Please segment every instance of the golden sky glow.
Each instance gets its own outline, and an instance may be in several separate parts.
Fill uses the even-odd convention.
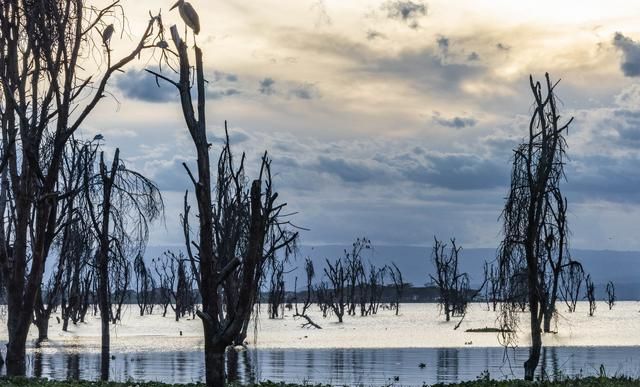
[[[498,230],[497,219],[506,187],[511,148],[522,135],[531,103],[528,86],[529,73],[541,79],[546,71],[561,81],[559,92],[566,114],[576,116],[569,141],[574,177],[569,179],[569,197],[573,199],[574,241],[581,247],[640,248],[640,243],[628,230],[628,223],[615,224],[615,214],[640,212],[640,199],[625,191],[623,179],[635,181],[634,162],[639,159],[640,121],[635,118],[635,102],[640,103],[635,77],[640,74],[640,3],[625,1],[468,1],[258,0],[254,1],[190,0],[200,16],[201,31],[195,40],[204,52],[209,81],[208,121],[213,135],[219,136],[222,120],[228,119],[242,149],[259,154],[261,149],[269,149],[281,171],[279,178],[292,206],[301,212],[300,223],[313,229],[306,237],[309,242],[347,241],[362,233],[386,243],[419,243],[432,234],[454,230],[471,246],[494,246]],[[111,86],[120,103],[105,101],[84,130],[88,133],[101,132],[126,149],[131,159],[163,183],[167,192],[180,192],[183,177],[179,162],[192,158],[177,103],[167,85],[159,89],[138,70],[157,65],[158,52],[143,58]],[[181,32],[184,28],[177,12],[168,12],[171,2],[152,0],[123,0],[130,36],[138,36],[150,11],[161,10],[166,25],[177,23]],[[364,220],[381,205],[390,223],[407,224],[396,232]],[[621,247],[585,226],[586,219],[603,219],[601,226],[627,242]],[[127,35],[112,43],[116,53],[133,40]],[[426,7],[405,14],[392,12],[408,5]],[[339,218],[345,229],[340,235],[331,224]],[[159,240],[179,240],[170,229]]]

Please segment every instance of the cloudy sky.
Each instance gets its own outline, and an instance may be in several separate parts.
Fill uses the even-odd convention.
[[[499,216],[507,189],[513,146],[523,139],[532,109],[528,79],[529,73],[541,79],[546,71],[561,82],[558,89],[563,117],[576,117],[568,136],[570,158],[564,190],[569,201],[573,248],[639,250],[640,174],[640,3],[624,1],[557,1],[517,2],[513,1],[327,0],[190,0],[200,15],[202,28],[195,41],[204,51],[208,83],[208,121],[210,137],[215,143],[222,135],[223,120],[228,120],[235,151],[245,151],[253,166],[266,148],[271,154],[278,192],[296,214],[293,222],[310,229],[301,236],[304,244],[345,243],[365,234],[376,244],[428,245],[434,233],[442,238],[454,236],[467,247],[496,247],[500,238]],[[109,82],[113,98],[106,98],[82,130],[86,136],[102,132],[109,147],[119,146],[126,160],[160,184],[168,206],[165,225],[155,226],[151,244],[182,244],[178,220],[183,192],[191,186],[180,163],[193,163],[193,149],[182,119],[176,91],[166,84],[159,86],[141,69],[158,67],[159,52],[149,53]],[[165,24],[184,26],[168,0],[123,0],[129,23],[113,43],[116,55],[142,30],[149,11],[161,8]]]

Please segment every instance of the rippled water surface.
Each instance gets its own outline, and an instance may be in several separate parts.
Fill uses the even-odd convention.
[[[395,381],[397,385],[416,385],[473,380],[488,371],[491,377],[499,379],[522,377],[521,366],[527,355],[527,349],[508,350],[506,360],[504,350],[500,348],[456,348],[386,349],[267,349],[228,353],[227,369],[230,379],[246,383],[257,380],[271,380],[293,382],[329,383],[340,385],[382,385]],[[173,383],[197,382],[203,380],[203,354],[199,351],[157,352],[147,351],[136,353],[114,353],[114,358],[111,362],[111,377],[115,380],[155,380]],[[544,349],[542,357],[545,374],[591,375],[599,373],[602,364],[608,375],[619,375],[640,376],[640,347],[552,347]],[[29,355],[29,370],[32,375],[57,379],[97,379],[99,375],[99,355],[95,353],[85,353],[76,350],[68,352],[35,352]]]

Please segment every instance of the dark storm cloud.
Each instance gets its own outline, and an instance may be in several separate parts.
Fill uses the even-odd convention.
[[[447,119],[439,116],[434,116],[433,119],[437,124],[447,127],[458,129],[462,129],[466,127],[471,127],[477,125],[477,120],[471,117],[460,117],[456,116],[452,118]]]
[[[640,43],[637,42],[619,32],[616,32],[613,39],[613,45],[622,52],[622,60],[620,67],[624,75],[628,77],[635,77],[640,75]]]
[[[318,158],[315,168],[318,171],[337,176],[342,180],[349,183],[358,183],[369,182],[377,180],[382,176],[381,169],[367,165],[359,161],[347,160],[341,157],[333,157],[321,155]]]
[[[274,85],[275,85],[275,81],[271,78],[267,77],[268,78],[265,78],[259,82],[259,92],[262,94],[266,95],[270,95],[275,94],[276,91]]]
[[[640,173],[637,167],[640,162],[639,156],[624,156],[616,157],[604,155],[577,157],[573,158],[565,167],[568,178],[565,186],[568,195],[574,200],[595,199],[616,202],[640,202],[640,191],[636,188],[640,186]]]
[[[411,28],[415,29],[419,27],[418,20],[421,17],[427,15],[427,5],[421,1],[413,1],[389,0],[382,4],[382,10],[386,11],[388,18],[402,21],[408,24]]]
[[[175,100],[178,94],[176,88],[172,85],[160,80],[156,84],[156,80],[154,76],[144,71],[137,71],[129,71],[119,76],[116,81],[116,86],[127,98],[139,100],[147,102],[160,103]]]
[[[636,148],[640,147],[640,111],[636,110],[620,109],[613,110],[613,118],[611,121],[612,128],[617,132],[618,136],[617,143],[621,146]]]
[[[425,163],[403,170],[404,176],[414,182],[426,184],[451,190],[470,190],[489,189],[506,185],[508,181],[508,169],[505,165],[494,160],[482,158],[472,154],[450,154],[440,155],[433,154],[425,156]]]
[[[462,82],[476,77],[485,73],[486,69],[482,66],[463,63],[444,63],[440,55],[428,49],[405,51],[395,57],[372,60],[365,66],[366,71],[389,75],[406,80],[414,84],[417,88],[427,90],[431,93],[445,93],[456,94],[462,92],[460,88]]]

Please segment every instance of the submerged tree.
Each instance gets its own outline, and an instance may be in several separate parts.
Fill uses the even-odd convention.
[[[469,279],[467,273],[460,273],[459,269],[458,254],[462,248],[456,245],[455,239],[451,239],[451,246],[449,254],[446,252],[447,244],[434,237],[434,245],[432,251],[432,258],[436,271],[436,276],[430,276],[433,283],[435,283],[439,290],[439,304],[445,315],[446,321],[450,321],[451,317],[464,316],[469,300],[470,289],[469,284]]]
[[[243,342],[254,306],[258,299],[259,287],[268,261],[275,259],[284,251],[285,255],[291,253],[298,234],[288,230],[283,211],[286,205],[277,203],[278,195],[272,187],[271,163],[266,153],[262,156],[257,178],[249,181],[245,173],[245,154],[238,161],[233,157],[225,124],[225,143],[218,158],[217,169],[212,175],[209,152],[212,147],[207,137],[205,105],[205,83],[202,50],[195,45],[195,68],[191,67],[186,42],[180,38],[177,27],[172,25],[171,32],[179,63],[179,80],[175,81],[159,73],[151,72],[176,87],[180,93],[182,112],[197,155],[197,170],[195,174],[184,164],[194,186],[198,213],[198,227],[191,229],[190,216],[191,207],[186,192],[182,217],[186,248],[202,301],[202,311],[197,311],[204,328],[205,377],[207,386],[223,387],[225,383],[224,356],[226,348],[231,344]],[[195,79],[197,109],[193,108],[191,79]],[[192,238],[192,230],[197,232],[197,243]],[[165,49],[166,55],[173,55],[172,51]]]
[[[613,307],[615,303],[616,299],[615,291],[615,287],[612,281],[609,281],[606,286],[607,299],[607,303],[609,307],[610,311]]]
[[[274,319],[280,317],[284,317],[284,314],[280,312],[284,305],[285,297],[284,265],[284,261],[274,261],[269,268],[270,277],[268,295],[268,314],[270,319]]]
[[[348,271],[348,267],[345,266],[341,258],[339,258],[332,262],[326,259],[325,275],[328,281],[328,285],[326,288],[326,295],[323,296],[324,302],[328,308],[336,317],[339,323],[342,323],[346,308],[348,304],[348,297],[347,292],[348,290],[347,279],[349,275]]]
[[[532,380],[539,361],[542,344],[541,330],[543,321],[555,312],[555,302],[560,274],[568,259],[567,253],[566,201],[560,191],[560,183],[564,178],[564,164],[566,142],[564,136],[572,120],[561,123],[554,89],[557,84],[552,83],[547,73],[544,87],[530,76],[530,85],[534,98],[534,110],[529,125],[528,139],[515,149],[510,189],[502,215],[504,239],[501,244],[498,258],[500,283],[504,301],[499,314],[501,325],[506,331],[515,332],[518,321],[517,310],[509,300],[518,284],[518,273],[526,273],[526,286],[530,317],[531,345],[528,358],[524,365],[526,380]],[[504,337],[506,345],[514,342],[515,334],[508,334]]]
[[[1,224],[0,229],[0,267],[7,294],[8,317],[7,375],[25,375],[25,345],[50,247],[58,226],[55,219],[62,194],[57,188],[63,156],[68,142],[104,96],[107,84],[112,75],[137,58],[143,49],[155,46],[151,41],[159,16],[151,17],[140,38],[129,52],[119,60],[114,60],[109,39],[103,39],[102,34],[119,9],[118,0],[101,8],[83,0],[51,0],[35,1],[3,0],[0,6],[0,94],[0,125],[2,132],[2,157],[0,161],[0,171],[3,175],[0,197]],[[90,62],[98,57],[102,65]]]
[[[500,286],[499,277],[495,265],[485,262],[484,267],[484,280],[486,284],[484,297],[487,304],[487,309],[490,310],[491,309],[495,312],[497,308],[498,304],[500,300]]]
[[[299,317],[303,318],[307,321],[301,325],[303,327],[314,327],[318,329],[323,329],[308,316],[307,312],[312,304],[313,283],[313,279],[315,276],[315,269],[313,263],[310,258],[306,258],[305,261],[306,286],[305,297],[300,311],[298,307],[297,292],[297,276],[295,281],[294,298],[295,296],[294,303],[295,312],[294,317]]]
[[[588,314],[591,318],[594,315],[596,308],[595,287],[591,279],[591,275],[587,275],[585,280],[586,290],[586,297],[588,301],[589,305],[589,310]]]
[[[154,298],[155,280],[150,270],[145,263],[142,255],[137,255],[134,261],[134,270],[136,286],[136,299],[139,309],[140,316],[144,316],[145,312],[152,315],[155,300]]]
[[[395,314],[399,315],[400,304],[404,291],[407,285],[403,280],[402,273],[396,264],[392,262],[391,266],[387,266],[388,271],[392,281],[395,292],[394,293],[394,301],[392,306],[395,310]]]
[[[140,174],[127,168],[120,158],[117,147],[110,166],[105,162],[103,151],[100,155],[97,174],[85,176],[85,200],[97,245],[95,260],[99,306],[101,318],[101,380],[108,380],[109,372],[109,349],[110,345],[109,322],[110,318],[114,321],[118,320],[130,276],[130,266],[129,257],[143,255],[148,237],[148,224],[161,216],[164,208],[159,189],[154,183]],[[112,309],[112,304],[116,306],[115,312]]]
[[[570,261],[566,268],[562,272],[562,278],[560,292],[561,296],[568,308],[568,312],[575,312],[577,303],[580,297],[581,291],[581,287],[585,279],[584,271],[582,265],[578,262],[574,261]]]

